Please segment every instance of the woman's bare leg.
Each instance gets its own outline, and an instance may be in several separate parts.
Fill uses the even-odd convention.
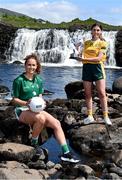
[[[61,126],[61,122],[60,124],[59,120],[55,119],[53,116],[48,113],[44,111],[43,112],[43,113],[45,117],[46,121],[45,122],[45,127],[49,127],[53,129],[54,131],[55,138],[56,138],[60,145],[66,144],[66,140],[63,130]]]
[[[30,125],[33,129],[32,134],[33,139],[34,137],[38,137],[40,133],[44,127],[45,122],[45,118],[43,114],[42,114],[40,118],[40,113],[36,113],[36,114],[30,111],[23,111],[20,116],[19,121],[26,124]]]
[[[87,81],[83,81],[84,89],[85,93],[85,97],[86,103],[88,114],[89,116],[91,114],[92,116],[92,82]],[[88,113],[91,112],[90,114]]]
[[[37,113],[33,113],[30,111],[24,111],[26,112],[22,112],[20,116],[20,122],[22,122],[29,125],[33,126],[32,141],[33,146],[35,146],[37,151],[37,155],[40,155],[42,153],[42,149],[39,147],[34,145],[38,145],[38,137],[40,133],[44,126],[45,127],[49,127],[53,129],[55,137],[61,146],[63,154],[62,153],[61,160],[65,161],[72,162],[76,163],[79,162],[79,159],[73,157],[70,152],[69,148],[67,144],[65,136],[62,128],[60,122],[51,115],[48,113],[44,111],[40,111],[42,112],[35,114]],[[36,144],[35,142],[36,140]]]
[[[44,127],[49,127],[53,129],[54,131],[55,136],[60,145],[65,144],[66,144],[66,141],[64,133],[61,126],[60,122],[51,115],[48,113],[44,111],[41,112],[36,114],[30,111],[23,111],[20,116],[20,122],[22,122],[26,124],[31,125],[33,127],[32,136],[32,137],[36,137],[39,136],[40,133]]]
[[[105,79],[103,79],[98,81],[97,80],[96,84],[99,96],[102,110],[103,111],[103,115],[105,123],[111,126],[112,124],[112,123],[109,118],[108,115],[108,110],[107,99],[105,87]]]
[[[100,80],[96,81],[96,88],[97,88],[100,101],[102,110],[104,113],[104,111],[108,112],[107,98],[106,96],[105,85],[105,79]]]

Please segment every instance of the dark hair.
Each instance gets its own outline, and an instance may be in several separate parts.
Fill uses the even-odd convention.
[[[39,58],[36,54],[32,53],[33,54],[28,55],[24,58],[25,62],[25,66],[27,62],[27,61],[32,58],[36,60],[37,66],[36,73],[39,74],[41,70],[40,58],[39,60]]]
[[[101,30],[102,32],[103,29],[101,24],[95,23],[91,26],[91,31],[94,27],[98,26]],[[100,40],[104,41],[106,40],[102,37],[102,33],[100,36]]]
[[[94,27],[98,26],[101,30],[103,30],[102,25],[97,23],[94,23],[91,27],[91,31]]]

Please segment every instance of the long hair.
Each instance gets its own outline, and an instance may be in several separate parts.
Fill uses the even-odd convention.
[[[97,26],[101,29],[101,32],[103,30],[102,25],[97,23],[94,23],[91,27],[91,32],[93,28]],[[100,38],[100,40],[104,41],[106,40],[102,37],[102,33],[99,38]]]
[[[28,55],[24,58],[25,62],[25,66],[26,64],[28,61],[28,60],[32,58],[35,59],[36,63],[37,63],[37,67],[36,72],[38,74],[40,74],[41,70],[41,66],[39,57],[35,54],[33,53],[29,55]]]

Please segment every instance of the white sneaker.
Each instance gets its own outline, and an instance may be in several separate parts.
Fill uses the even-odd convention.
[[[112,125],[112,123],[109,118],[110,117],[105,117],[104,120],[105,123],[110,126]]]
[[[88,116],[88,117],[84,119],[84,124],[89,124],[95,122],[94,118],[92,117],[94,116]]]

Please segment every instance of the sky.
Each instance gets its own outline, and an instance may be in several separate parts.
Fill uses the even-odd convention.
[[[105,23],[113,25],[122,25],[122,0],[59,0],[31,0],[0,0],[0,8],[3,8],[11,10],[16,12],[21,13],[34,18],[39,19],[47,20],[53,23],[54,23],[68,22],[76,18],[78,18],[81,20],[85,20],[91,17],[92,18],[102,22]]]

